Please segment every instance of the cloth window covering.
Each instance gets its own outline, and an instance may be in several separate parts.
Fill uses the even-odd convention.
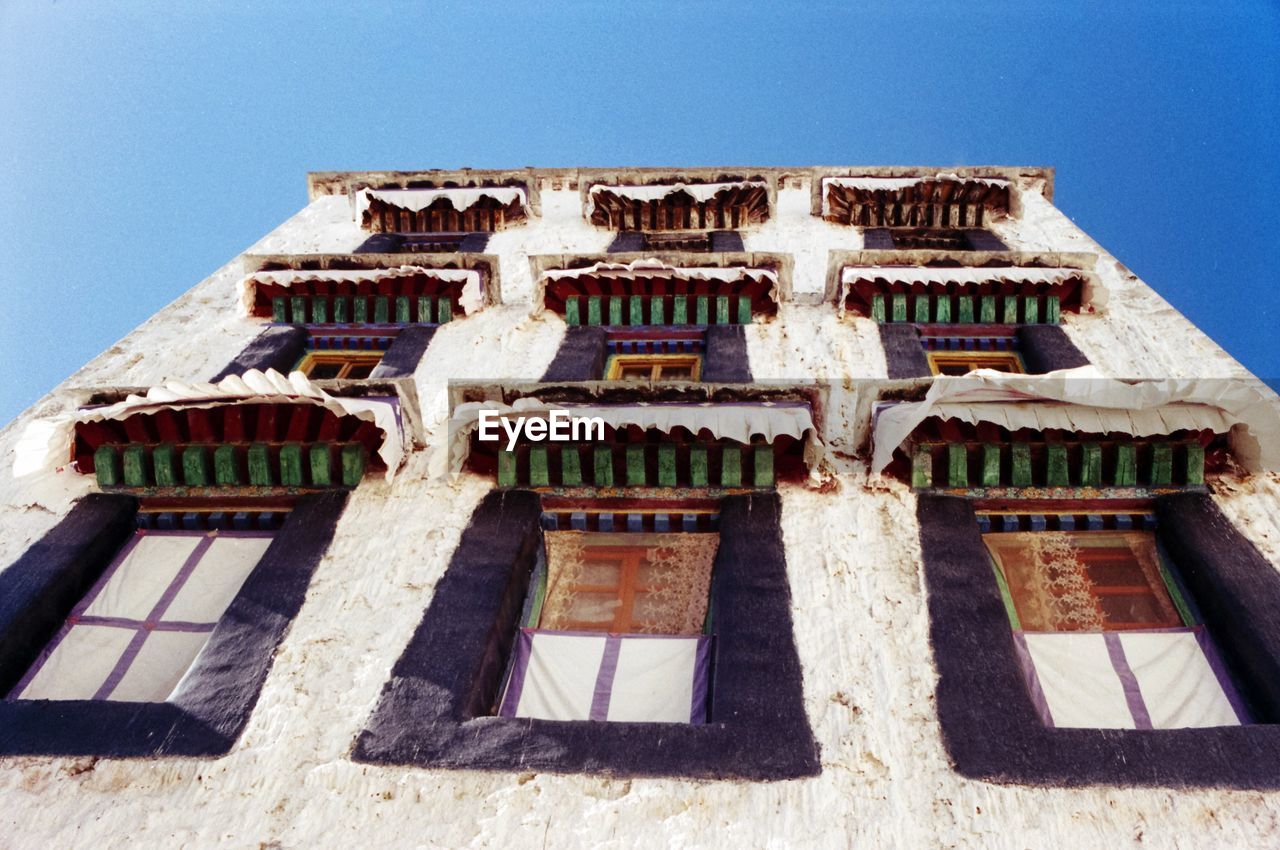
[[[168,532],[138,531],[76,607],[9,696],[18,699],[162,702],[174,692],[206,643],[214,627],[271,542],[271,532]]]

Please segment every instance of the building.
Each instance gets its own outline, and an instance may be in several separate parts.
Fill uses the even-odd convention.
[[[313,173],[310,205],[92,362],[1,432],[0,643],[0,786],[13,846],[96,843],[446,846],[817,845],[981,846],[1263,843],[1276,831],[1272,790],[1280,786],[1280,627],[1277,398],[1053,206],[1051,169],[834,167]],[[584,427],[547,440],[562,410]]]

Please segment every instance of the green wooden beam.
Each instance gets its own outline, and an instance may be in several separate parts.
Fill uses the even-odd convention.
[[[602,307],[601,296],[597,295],[587,296],[587,324],[593,326],[600,326],[603,322]]]
[[[410,322],[410,317],[411,313],[410,308],[410,300],[408,296],[401,295],[395,297],[395,322],[406,324]]]
[[[561,475],[561,481],[564,486],[580,486],[583,482],[579,449],[575,443],[562,446],[560,455]]]
[[[613,470],[613,456],[612,447],[606,445],[595,447],[593,455],[593,478],[596,486],[609,487],[613,486],[614,481]]]
[[[446,296],[442,296],[437,299],[437,324],[445,324],[451,322],[453,315],[453,303],[452,298]]]
[[[974,323],[974,296],[962,295],[957,297],[957,306],[958,310],[957,321],[963,324],[970,324]]]
[[[1188,443],[1186,447],[1186,484],[1191,485],[1203,485],[1205,481],[1205,449],[1198,443]]]
[[[1117,448],[1116,472],[1114,482],[1116,486],[1127,486],[1131,487],[1137,485],[1137,472],[1136,447],[1132,444],[1119,444]]]
[[[581,324],[579,301],[579,296],[570,296],[566,298],[565,307],[565,318],[566,324],[573,326],[577,326]]]
[[[673,314],[672,323],[678,325],[688,324],[688,296],[678,295],[673,297]]]
[[[885,295],[878,293],[872,296],[871,309],[871,318],[880,323],[884,323],[886,320]]]
[[[177,461],[177,452],[175,446],[171,444],[162,444],[153,448],[151,457],[154,477],[156,486],[161,487],[171,487],[178,486],[179,480]]]
[[[1039,298],[1036,296],[1026,296],[1023,298],[1024,310],[1024,322],[1028,324],[1038,324],[1040,321],[1040,309]]]
[[[272,321],[279,323],[288,323],[289,319],[288,314],[288,302],[286,298],[282,296],[272,297]]]
[[[1082,447],[1082,459],[1080,481],[1080,485],[1086,487],[1098,487],[1102,485],[1102,450],[1100,445],[1096,443],[1084,443]]]
[[[327,299],[323,296],[313,296],[310,298],[311,310],[311,317],[313,323],[323,324],[328,322],[328,306]]]
[[[536,446],[530,448],[529,457],[530,466],[529,479],[530,486],[537,487],[550,487],[550,472],[547,446]]]
[[[726,296],[716,296],[716,324],[730,324],[730,311],[729,298]]]
[[[290,299],[291,303],[291,321],[294,323],[304,323],[307,321],[306,300],[306,296],[294,296]]]
[[[998,487],[1001,482],[1001,448],[999,444],[991,443],[984,443],[983,448],[981,478],[981,484],[985,487]]]
[[[1013,443],[1011,447],[1011,485],[1017,487],[1027,487],[1032,486],[1032,471],[1030,445],[1025,443]]]
[[[997,314],[996,295],[985,295],[980,297],[980,313],[979,322],[988,324],[995,323]]]
[[[945,293],[935,297],[935,320],[939,323],[950,323],[952,320],[951,301],[951,297]]]
[[[892,322],[903,322],[907,321],[907,296],[903,293],[896,293],[892,295]]]
[[[210,473],[208,449],[203,446],[188,446],[183,450],[182,457],[183,478],[185,486],[202,487],[208,486],[211,478]]]
[[[740,447],[727,444],[723,446],[722,454],[721,487],[740,487],[742,483],[742,460]]]
[[[333,322],[341,324],[349,323],[351,319],[350,312],[350,299],[345,296],[335,296],[333,299]]]
[[[637,445],[627,445],[625,450],[626,470],[626,482],[628,486],[646,486],[645,453],[645,446],[641,444]]]
[[[619,326],[623,324],[623,311],[622,298],[619,296],[613,296],[609,298],[609,325],[614,326]]]
[[[288,443],[280,447],[279,453],[280,483],[288,487],[297,487],[304,485],[303,466],[303,456],[302,445],[298,443]]]
[[[498,487],[514,487],[517,483],[517,457],[514,451],[499,449],[497,458],[498,462],[497,477]]]
[[[709,486],[709,473],[708,452],[707,448],[700,446],[692,446],[690,450],[690,483],[696,487],[704,487]]]
[[[737,307],[738,305],[736,321],[740,324],[751,324],[752,320],[752,301],[750,296],[742,295],[738,296]]]
[[[1050,295],[1046,297],[1045,312],[1045,323],[1050,324],[1059,324],[1061,320],[1061,316],[1060,297],[1056,295]]]
[[[665,317],[665,311],[664,296],[652,295],[650,298],[650,319],[649,324],[656,325],[661,325],[666,324]]]
[[[94,453],[95,475],[100,486],[117,486],[122,483],[121,466],[116,447],[109,445],[102,445],[97,448]]]
[[[325,443],[312,445],[309,451],[309,462],[312,484],[316,486],[330,486],[334,483],[333,478],[331,445]]]
[[[677,480],[676,446],[671,444],[659,444],[657,451],[657,459],[658,485],[664,487],[676,487]]]
[[[1172,444],[1165,442],[1159,442],[1152,445],[1152,460],[1151,483],[1156,486],[1172,484],[1173,461],[1172,456]]]
[[[389,298],[386,296],[376,296],[373,298],[374,306],[374,312],[373,321],[376,323],[389,323]]]
[[[915,449],[912,459],[912,487],[916,489],[930,489],[933,485],[933,477],[932,473],[933,459],[930,447],[926,445],[918,445]]]
[[[915,297],[914,305],[914,321],[918,323],[928,323],[930,320],[930,305],[931,297],[927,294],[920,294]]]
[[[241,482],[238,473],[238,466],[236,460],[236,447],[232,445],[221,445],[214,450],[214,481],[219,486],[239,486]]]
[[[774,453],[771,445],[756,445],[753,449],[753,486],[758,487],[770,487],[774,485]]]
[[[353,487],[357,486],[363,478],[366,465],[366,447],[360,443],[351,443],[343,446],[341,452],[342,476],[342,482],[344,486]]]
[[[361,295],[353,296],[353,322],[360,324],[368,322],[368,297]]]
[[[1052,487],[1066,487],[1070,486],[1067,445],[1060,443],[1050,443],[1046,445],[1047,461],[1046,484]]]
[[[126,486],[137,487],[143,487],[148,485],[146,458],[146,447],[139,445],[132,445],[125,447],[122,456],[123,481]]]
[[[431,323],[433,320],[433,300],[431,296],[425,295],[418,296],[417,317],[418,323]]]
[[[695,320],[695,324],[704,326],[710,324],[709,297],[704,295],[696,297],[695,305],[696,309]]]
[[[259,487],[270,486],[275,482],[270,462],[270,449],[265,443],[255,443],[249,446],[247,453],[247,461],[250,485]]]
[[[968,468],[968,456],[967,447],[961,443],[949,443],[947,447],[948,451],[948,482],[950,487],[967,487],[969,483]]]
[[[1003,312],[1002,319],[1005,324],[1014,324],[1018,323],[1018,296],[1014,295],[1008,295],[1003,297]]]

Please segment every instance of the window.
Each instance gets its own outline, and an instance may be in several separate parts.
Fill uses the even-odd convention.
[[[606,373],[606,380],[643,382],[648,381],[697,381],[701,370],[701,356],[696,354],[686,355],[663,354],[655,355],[641,355],[617,354],[610,358]]]
[[[181,531],[167,532],[139,530],[71,613],[64,624],[11,693],[12,699],[164,701],[175,689],[207,641],[215,625],[271,542],[272,532]]]
[[[1010,351],[991,352],[975,351],[928,351],[927,355],[932,374],[937,375],[963,375],[975,370],[982,368],[1008,373],[1023,373],[1025,369],[1021,358],[1018,353]]]
[[[869,228],[864,231],[864,246],[871,250],[925,250],[948,251],[1007,251],[1007,247],[994,233],[983,228],[950,229],[946,228]]]
[[[603,720],[619,722],[705,723],[709,641],[706,635],[712,567],[719,542],[718,533],[596,533],[576,531],[547,531],[545,561],[539,563],[530,582],[524,622],[516,641],[512,664],[498,714],[510,717],[534,717],[551,720]]]
[[[368,378],[383,356],[382,352],[342,351],[311,351],[305,355],[296,368],[312,379],[341,379],[356,380]]]
[[[1045,725],[1058,727],[1160,729],[1240,725],[1250,719],[1213,645],[1162,559],[1151,531],[1043,531],[984,534],[983,541],[988,548],[1020,653],[1028,688]]]

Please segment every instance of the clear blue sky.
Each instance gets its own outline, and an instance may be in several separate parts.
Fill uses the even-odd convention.
[[[599,165],[954,164],[1052,165],[1058,169],[1056,201],[1075,221],[1261,377],[1280,376],[1276,341],[1280,282],[1280,10],[1272,3],[1029,4],[1021,3],[825,4],[573,3],[512,5],[91,2],[0,0],[0,293],[0,423],[6,420],[305,204],[307,170]]]

